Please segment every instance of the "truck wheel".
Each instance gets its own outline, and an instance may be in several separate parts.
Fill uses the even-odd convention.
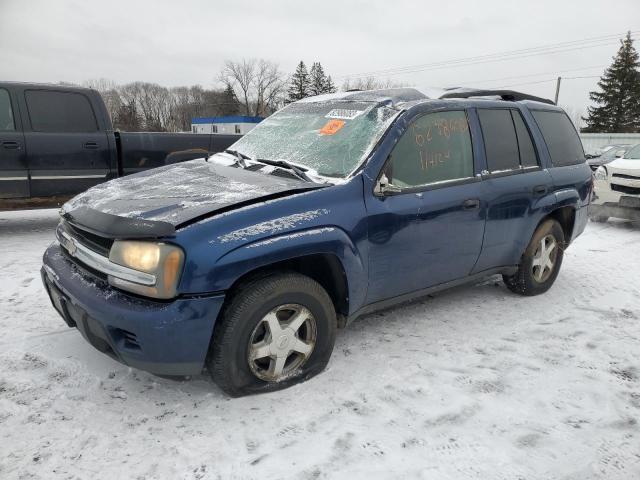
[[[517,272],[510,276],[503,275],[504,282],[510,290],[521,295],[532,296],[546,292],[554,282],[560,270],[565,245],[563,229],[556,220],[550,219],[543,222],[536,230],[528,246],[523,255]]]
[[[326,291],[313,279],[299,274],[289,273],[259,278],[240,287],[224,310],[215,328],[207,361],[207,367],[215,383],[230,396],[239,396],[282,389],[310,378],[321,372],[327,364],[334,346],[337,324],[334,306]]]

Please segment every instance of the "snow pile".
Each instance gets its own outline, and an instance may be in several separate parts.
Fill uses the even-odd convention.
[[[42,251],[52,239],[57,212],[0,213],[0,307],[0,472],[0,479],[54,479],[58,478],[223,479],[283,478],[302,479],[365,479],[410,478],[443,480],[480,479],[587,479],[626,480],[640,478],[640,291],[637,268],[640,263],[640,232],[621,222],[591,225],[568,251],[556,285],[545,295],[527,299],[509,293],[498,278],[436,295],[413,304],[362,318],[340,333],[327,371],[314,379],[285,391],[233,400],[222,394],[205,374],[182,382],[164,379],[120,365],[90,347],[76,330],[67,328],[48,303],[38,273]]]

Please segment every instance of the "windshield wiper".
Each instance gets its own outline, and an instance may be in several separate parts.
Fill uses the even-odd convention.
[[[252,160],[269,165],[275,166],[286,169],[290,170],[299,178],[305,181],[315,183],[305,172],[307,170],[299,167],[284,160],[273,160],[261,159],[257,158]]]
[[[291,170],[296,176],[302,180],[313,183],[314,181],[305,173],[306,169],[299,167],[284,160],[272,160],[257,158],[253,158],[236,150],[227,149],[223,152],[234,156],[236,158],[236,162],[241,168],[246,169],[247,165],[246,160],[248,160]]]
[[[245,160],[253,160],[252,158],[236,150],[227,149],[223,152],[234,156],[236,158],[236,162],[241,168],[246,169],[247,165]]]

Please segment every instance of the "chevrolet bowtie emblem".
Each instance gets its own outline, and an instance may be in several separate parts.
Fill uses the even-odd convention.
[[[77,246],[74,240],[70,238],[67,238],[64,245],[70,255],[75,256],[75,255],[77,251]]]

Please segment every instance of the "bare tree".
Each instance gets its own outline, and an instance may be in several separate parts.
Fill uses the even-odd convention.
[[[585,124],[585,120],[583,118],[584,112],[582,109],[576,108],[569,106],[564,105],[562,107],[565,111],[574,124],[575,127],[579,132]]]
[[[127,131],[137,131],[143,129],[143,122],[139,107],[140,96],[139,87],[139,82],[136,82],[117,87],[117,90],[121,101],[121,105],[113,119],[115,128]]]
[[[284,91],[284,83],[282,75],[278,69],[278,65],[261,59],[258,62],[255,80],[256,98],[255,116],[267,116],[274,112],[278,107],[278,103]]]
[[[125,131],[190,131],[193,117],[232,115],[240,113],[241,104],[231,88],[206,90],[200,85],[167,88],[160,85],[146,82],[134,82],[123,85],[118,85],[109,79],[93,79],[83,82],[83,86],[99,91],[110,115],[115,129]],[[262,110],[271,108],[272,103],[273,85],[268,82],[268,71],[260,76],[260,70],[256,69],[257,92],[261,92],[255,99],[261,99]],[[251,104],[252,109],[257,105]]]
[[[242,105],[247,115],[265,116],[270,114],[277,108],[284,84],[283,78],[277,64],[261,59],[244,59],[238,62],[227,60],[219,76],[219,80],[226,86],[232,89]]]
[[[383,80],[372,76],[367,77],[353,78],[346,78],[342,86],[342,91],[355,90],[371,90],[393,88],[397,88],[407,86],[405,83],[394,81],[388,78]]]
[[[118,92],[117,85],[114,81],[103,78],[97,79],[90,79],[83,82],[83,87],[91,88],[98,91],[101,95],[111,118],[113,122],[122,105],[122,101]]]
[[[223,69],[220,74],[220,81],[227,86],[232,88],[244,106],[247,115],[251,115],[250,104],[250,98],[255,72],[255,60],[248,60],[244,59],[239,62],[227,60]]]

